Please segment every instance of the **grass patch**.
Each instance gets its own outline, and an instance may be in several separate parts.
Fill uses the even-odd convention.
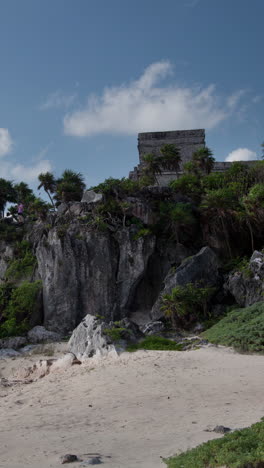
[[[167,350],[176,351],[180,351],[183,349],[183,345],[168,339],[156,336],[149,336],[140,342],[136,344],[131,345],[127,347],[127,351],[132,352],[141,349],[150,350],[154,350],[169,351]]]
[[[124,338],[124,333],[126,333],[129,331],[125,328],[117,327],[119,328],[104,329],[104,334],[105,334],[110,337],[113,341],[118,341]]]
[[[264,419],[262,421],[248,428],[233,432],[235,433],[226,434],[223,438],[209,441],[193,449],[174,457],[164,460],[169,468],[214,468],[224,466],[231,468],[259,468],[264,466]]]
[[[240,351],[247,352],[257,352],[264,353],[264,303],[261,302],[242,309],[236,309],[230,312],[230,313],[211,328],[205,331],[202,336],[212,343],[231,346]]]

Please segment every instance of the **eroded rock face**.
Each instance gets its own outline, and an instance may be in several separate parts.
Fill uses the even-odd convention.
[[[151,311],[151,316],[153,320],[159,320],[164,314],[161,308],[163,294],[170,294],[173,288],[179,285],[183,286],[189,283],[193,283],[202,282],[203,285],[216,286],[219,280],[218,267],[218,260],[213,250],[208,247],[204,247],[195,255],[185,259],[175,271],[170,271],[164,281],[164,288],[161,292]]]
[[[133,231],[127,228],[119,231],[114,235],[109,232],[90,231],[75,223],[71,223],[67,228],[58,226],[50,230],[47,236],[43,236],[37,244],[36,253],[38,261],[38,269],[43,285],[44,321],[44,326],[50,330],[58,331],[63,334],[74,329],[86,314],[103,316],[107,321],[116,320],[125,316],[133,298],[133,294],[147,267],[149,258],[155,248],[155,238],[150,236],[135,239]]]
[[[102,332],[106,327],[105,322],[89,314],[84,318],[81,322],[75,330],[74,330],[69,342],[68,347],[69,352],[75,355],[78,360],[83,361],[96,355],[98,357],[107,355],[110,353],[117,355],[114,345],[111,341],[109,337]]]
[[[3,282],[6,271],[8,267],[9,262],[13,259],[13,255],[14,255],[13,251],[13,247],[5,242],[1,241],[0,242],[0,285],[2,281]]]
[[[243,269],[243,271],[237,271],[230,274],[226,283],[225,282],[225,287],[234,297],[236,301],[239,306],[244,307],[249,306],[257,302],[262,302],[264,299],[264,254],[258,251],[254,251],[253,255],[252,255],[247,268]]]

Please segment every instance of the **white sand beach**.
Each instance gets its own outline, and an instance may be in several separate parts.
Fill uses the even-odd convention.
[[[98,362],[94,361],[52,373],[30,384],[18,384],[10,387],[2,386],[0,390],[0,439],[1,443],[0,468],[56,468],[61,466],[60,456],[68,453],[76,455],[82,460],[68,465],[73,467],[86,466],[91,457],[98,454],[105,468],[160,468],[165,466],[162,459],[220,435],[207,431],[220,424],[234,429],[245,427],[258,421],[264,414],[264,356],[238,354],[227,348],[208,347],[193,351],[177,352],[149,351],[139,351],[135,353],[125,353],[115,360],[109,358]],[[30,364],[39,356],[0,360],[0,377],[14,379],[21,368]]]

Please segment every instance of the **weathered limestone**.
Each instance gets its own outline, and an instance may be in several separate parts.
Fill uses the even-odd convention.
[[[104,328],[106,328],[106,324],[99,319],[94,316],[87,314],[85,318],[81,322],[75,330],[74,330],[72,335],[68,344],[68,348],[69,352],[75,355],[78,360],[83,361],[94,356],[105,356],[111,353],[117,355],[115,348],[108,336],[103,333]]]
[[[60,341],[61,337],[61,335],[55,332],[50,331],[46,330],[43,326],[36,326],[27,333],[27,337],[29,342],[34,344],[38,343],[53,342]]]
[[[251,305],[257,302],[263,302],[264,298],[264,254],[258,251],[254,251],[248,264],[248,268],[243,271],[237,271],[230,274],[226,283],[225,287],[234,297],[238,305],[242,307],[246,307]]]
[[[161,308],[163,294],[171,294],[172,289],[177,286],[183,286],[189,283],[197,283],[202,282],[203,285],[216,286],[219,280],[218,267],[218,260],[214,252],[208,247],[203,247],[197,254],[184,260],[180,266],[175,271],[169,272],[164,281],[165,285],[151,311],[151,318],[154,320],[158,320],[165,315]]]
[[[20,348],[25,345],[27,341],[25,337],[17,336],[13,337],[11,337],[0,339],[0,349],[3,348],[7,348],[16,350]]]
[[[86,190],[83,194],[83,196],[81,202],[92,203],[96,204],[97,203],[101,202],[103,198],[103,196],[101,193],[97,193],[92,190]]]
[[[9,261],[12,260],[13,256],[13,246],[10,245],[5,242],[1,241],[0,242],[0,285],[2,281],[3,282],[6,271],[7,270]]]

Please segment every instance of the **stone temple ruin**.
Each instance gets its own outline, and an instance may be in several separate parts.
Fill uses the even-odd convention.
[[[160,148],[165,144],[174,144],[180,151],[182,161],[180,167],[179,176],[183,171],[183,167],[185,163],[191,161],[193,152],[202,147],[205,147],[205,129],[197,129],[195,130],[184,130],[176,131],[156,132],[138,133],[139,165],[134,168],[134,170],[129,173],[129,178],[133,180],[139,180],[143,172],[142,172],[145,164],[143,159],[145,155],[150,153],[157,156],[161,156]],[[170,181],[178,177],[175,172],[167,171],[163,171],[161,175],[157,175],[158,183],[164,186],[168,185]],[[223,172],[229,168],[232,163],[230,162],[223,162],[215,161],[213,172]],[[254,164],[255,161],[241,161],[246,164]]]

